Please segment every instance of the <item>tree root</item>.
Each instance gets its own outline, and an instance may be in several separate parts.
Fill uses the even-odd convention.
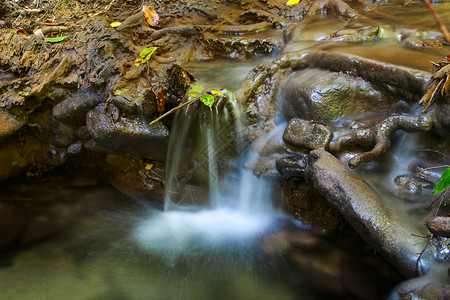
[[[248,76],[244,85],[244,89],[240,91],[239,98],[244,103],[255,97],[258,90],[265,82],[265,80],[277,73],[285,72],[290,70],[295,71],[302,70],[308,68],[319,68],[336,72],[344,72],[350,75],[361,77],[367,81],[387,87],[396,88],[401,97],[408,99],[411,93],[422,96],[425,92],[425,86],[429,79],[429,74],[418,70],[411,71],[411,69],[404,68],[347,54],[327,52],[328,51],[305,51],[301,52],[287,54],[280,57],[276,60],[260,66],[253,70]]]
[[[349,168],[355,168],[364,162],[368,162],[373,160],[386,152],[391,145],[391,137],[394,132],[398,130],[403,130],[408,132],[429,131],[433,128],[435,119],[434,112],[430,112],[426,114],[418,116],[391,116],[380,122],[370,128],[358,129],[353,131],[350,135],[340,137],[333,141],[330,146],[330,151],[339,151],[350,146],[359,145],[366,147],[373,147],[372,150],[359,154],[349,160]]]

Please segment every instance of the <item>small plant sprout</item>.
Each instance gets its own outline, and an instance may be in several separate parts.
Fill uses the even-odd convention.
[[[140,53],[140,57],[135,60],[134,64],[137,66],[138,66],[146,62],[150,59],[152,55],[157,49],[157,47],[150,47],[143,49]]]

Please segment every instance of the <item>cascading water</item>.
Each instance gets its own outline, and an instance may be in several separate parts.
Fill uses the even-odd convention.
[[[168,153],[165,194],[165,206],[163,212],[154,212],[135,229],[135,237],[145,249],[170,261],[181,257],[188,258],[234,252],[239,253],[240,258],[248,257],[255,245],[254,241],[273,226],[275,218],[281,217],[281,213],[274,209],[272,203],[270,182],[265,179],[256,177],[251,171],[244,168],[243,163],[253,154],[246,150],[242,112],[240,106],[228,91],[223,102],[227,101],[219,111],[216,109],[210,110],[205,106],[192,113],[178,112],[173,124]]]

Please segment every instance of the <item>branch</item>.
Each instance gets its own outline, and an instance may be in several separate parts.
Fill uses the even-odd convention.
[[[450,36],[448,31],[446,27],[432,5],[429,0],[423,0],[426,6],[430,11],[439,27],[439,28],[443,35],[445,41],[449,43],[450,43]]]
[[[186,106],[198,100],[198,98],[194,98],[172,109],[154,120],[149,123],[149,125],[153,125],[154,124],[165,117],[172,113],[173,113],[178,110],[185,106]]]

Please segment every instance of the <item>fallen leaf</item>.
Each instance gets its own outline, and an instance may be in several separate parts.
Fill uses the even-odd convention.
[[[55,43],[63,41],[67,39],[69,37],[67,36],[61,36],[59,37],[50,37],[52,38],[45,37],[44,40],[51,43]]]
[[[195,85],[189,90],[188,94],[193,95],[195,97],[196,97],[204,90],[204,86],[200,85]]]
[[[211,89],[210,92],[214,94],[224,96],[224,93],[220,91],[215,89]]]
[[[448,188],[450,187],[450,168],[447,168],[443,173],[440,178],[440,179],[435,185],[433,194],[435,195],[444,191]]]
[[[156,99],[157,103],[157,109],[159,116],[160,114],[161,116],[165,109],[164,100],[164,96],[163,87],[161,87],[158,92],[157,95]]]
[[[17,32],[19,34],[23,34],[27,35],[28,34],[26,30],[24,29],[18,29]]]
[[[116,21],[116,22],[109,23],[111,24],[109,25],[113,28],[115,28],[121,25],[121,22]]]
[[[145,167],[145,171],[146,169],[147,171],[152,169],[153,165],[153,164],[146,163]]]
[[[146,21],[149,25],[154,27],[158,26],[159,20],[159,16],[157,12],[150,7],[144,5],[142,8],[143,13]]]
[[[214,96],[207,94],[200,96],[201,103],[202,102],[211,109],[213,104],[214,104],[215,99]]]
[[[288,2],[287,0],[286,6],[298,4],[300,1],[301,0],[289,0]]]

